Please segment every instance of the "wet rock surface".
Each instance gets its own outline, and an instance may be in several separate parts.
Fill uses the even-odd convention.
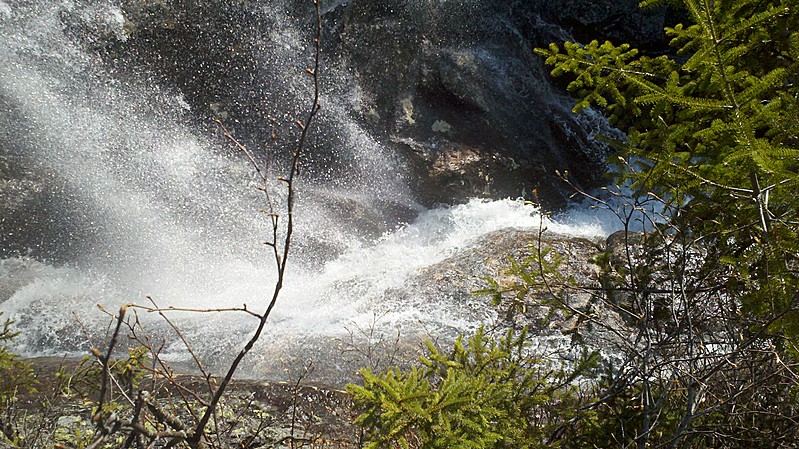
[[[515,160],[522,176],[512,170],[505,173],[517,184],[516,189],[496,189],[492,197],[530,195],[534,187],[543,192],[547,201],[554,205],[562,202],[564,189],[554,175],[556,169],[572,171],[577,182],[587,186],[594,185],[604,170],[604,148],[592,139],[593,128],[570,117],[571,101],[551,85],[541,60],[532,54],[532,49],[558,39],[552,32],[563,31],[555,26],[548,27],[520,21],[536,31],[528,35],[516,21],[520,15],[502,2],[489,4],[470,2],[456,6],[434,2],[415,4],[391,2],[391,7],[377,8],[366,2],[351,2],[342,15],[337,51],[358,71],[354,80],[368,101],[360,106],[366,120],[374,123],[378,131],[397,139],[410,139],[420,145],[434,146],[439,142],[452,146],[466,146],[486,154],[497,154]],[[525,12],[529,19],[540,22],[540,6],[532,2]],[[462,200],[464,192],[451,192],[455,201]],[[456,168],[449,173],[456,178],[460,171]],[[430,201],[422,190],[421,199]],[[418,151],[409,158],[419,158]]]
[[[528,162],[523,160],[519,161],[498,151],[492,151],[480,146],[468,146],[455,143],[445,139],[436,139],[426,142],[418,142],[411,139],[399,139],[394,143],[407,151],[412,169],[418,176],[411,180],[413,190],[418,191],[426,206],[451,203],[453,199],[510,197],[515,198],[532,196],[536,185],[530,177],[531,168]]]
[[[559,336],[573,324],[565,321],[561,314],[548,316],[549,308],[533,305],[550,294],[544,287],[531,290],[529,299],[531,306],[522,313],[516,313],[511,316],[500,316],[507,304],[492,305],[490,296],[473,293],[489,286],[486,279],[490,278],[502,285],[518,282],[518,277],[508,272],[511,258],[520,261],[530,256],[540,248],[548,248],[565,258],[560,270],[570,274],[579,285],[597,286],[597,267],[591,260],[600,253],[599,242],[549,233],[539,235],[537,231],[508,229],[492,233],[441,262],[425,269],[417,275],[401,293],[410,301],[420,297],[435,298],[446,304],[460,304],[459,312],[465,320],[473,322],[477,320],[502,326],[510,324],[529,325],[538,336]],[[590,292],[568,292],[568,300],[573,307],[583,307],[590,300]],[[427,307],[433,308],[439,305],[434,303],[418,304],[421,310]],[[453,334],[464,331],[453,326]],[[457,316],[452,318],[454,324],[458,322]]]
[[[525,4],[469,2],[456,5],[431,1],[413,2],[395,0],[380,3],[357,1],[323,3],[323,83],[330,100],[344,104],[345,112],[377,140],[409,139],[428,145],[440,140],[472,147],[518,160],[529,186],[513,193],[520,196],[537,186],[553,204],[562,203],[564,188],[554,176],[554,170],[570,170],[576,182],[587,187],[597,184],[604,169],[605,148],[591,137],[601,123],[581,123],[570,116],[571,100],[551,84],[542,62],[531,50],[567,36],[560,23],[572,18],[588,23],[611,20],[597,15],[623,14],[602,7],[586,8],[595,12],[587,18],[581,5],[552,9],[542,1]],[[255,146],[271,140],[276,131],[281,138],[302,109],[303,79],[291,80],[311,39],[311,10],[302,1],[262,5],[248,2],[207,5],[127,0],[122,7],[124,23],[117,32],[100,34],[107,37],[100,53],[123,74],[127,71],[143,72],[150,81],[181,93],[201,123],[220,117],[233,126],[240,137]],[[323,139],[310,171],[321,173],[331,169],[346,174],[340,163],[347,160],[340,134],[332,124],[323,124],[317,133]],[[104,42],[90,22],[87,33],[96,48]],[[292,57],[280,62],[273,55],[276,48],[286,49]],[[434,202],[421,191],[416,192],[422,203]],[[415,157],[400,145],[400,157]],[[492,192],[495,198],[506,194],[505,189]],[[457,191],[449,201],[464,200]],[[293,34],[286,30],[289,25],[302,31]]]
[[[665,5],[644,9],[639,8],[639,1],[635,0],[603,1],[583,0],[565,0],[549,6],[549,12],[560,26],[572,32],[579,41],[585,42],[595,39],[600,40],[610,40],[615,43],[630,42],[634,47],[645,48],[664,48],[668,45],[663,32],[664,27],[669,19],[674,16],[675,12]]]

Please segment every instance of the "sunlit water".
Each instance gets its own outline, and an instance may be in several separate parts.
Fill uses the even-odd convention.
[[[58,201],[48,215],[74,223],[81,235],[60,235],[43,245],[78,247],[73,260],[53,262],[40,250],[37,257],[19,256],[0,260],[0,309],[21,332],[13,348],[26,356],[78,356],[107,341],[111,317],[123,304],[200,309],[246,308],[260,314],[271,299],[275,278],[274,259],[262,242],[269,239],[269,224],[259,209],[266,207],[251,167],[223,141],[191,126],[184,116],[187,106],[179,94],[164,91],[132,78],[123,83],[79,44],[65,36],[61,19],[65,11],[77,14],[106,32],[122,33],[118,7],[47,1],[28,5],[0,2],[0,100],[7,109],[0,118],[8,133],[4,141],[17,146],[7,150],[48,181]],[[342,98],[325,96],[322,121],[340,141],[340,150],[349,165],[347,179],[316,185],[300,183],[296,217],[298,250],[290,261],[283,290],[262,338],[241,374],[274,378],[293,360],[313,359],[351,374],[352,366],[338,366],[337,348],[355,333],[364,337],[364,346],[399,333],[410,340],[432,334],[449,338],[494,318],[492,309],[470,310],[432,298],[400,299],[395,293],[420,271],[475,244],[488,233],[509,228],[534,228],[542,222],[535,207],[516,200],[474,201],[462,205],[424,210],[414,203],[398,174],[397,160],[348,117]],[[166,312],[206,366],[220,370],[252,333],[257,320],[242,312]],[[137,308],[141,319],[140,334],[165,358],[178,364],[190,360],[186,347],[163,318]],[[549,231],[573,236],[602,237],[613,230],[613,222],[589,209],[576,209],[544,222]],[[388,203],[407,212],[377,227],[382,209]],[[280,183],[275,183],[272,200],[281,211]],[[300,97],[308,90],[293,91],[288,80],[282,87]],[[353,204],[362,216],[347,214]]]
[[[464,310],[463,305],[442,303],[436,298],[418,298],[410,304],[393,294],[421,270],[474,245],[489,232],[510,228],[536,228],[540,220],[536,209],[519,201],[474,201],[464,205],[425,211],[413,222],[370,243],[355,243],[319,268],[303,269],[301,259],[290,265],[285,287],[269,320],[264,344],[259,347],[262,356],[274,357],[273,363],[298,354],[292,353],[302,346],[308,358],[314,358],[313,347],[347,337],[350,331],[378,325],[387,336],[396,330],[411,337],[427,332],[452,334],[492,320],[494,316],[490,307],[480,310]],[[55,267],[32,259],[16,258],[0,261],[0,277],[7,281],[0,293],[5,300],[0,306],[24,331],[17,341],[16,348],[27,355],[78,355],[102,343],[109,318],[98,309],[98,304],[111,313],[127,302],[150,306],[147,296],[152,297],[160,307],[202,308],[247,308],[259,312],[263,310],[271,297],[275,273],[268,257],[229,256],[192,259],[190,266],[164,271],[153,277],[136,270],[121,274],[113,267]],[[229,352],[241,346],[256,324],[255,319],[243,313],[168,313],[197,350],[209,358],[208,363],[216,363],[215,354]],[[583,211],[571,214],[572,225],[544,220],[549,231],[575,236],[598,237],[610,231]],[[156,341],[165,340],[164,353],[174,360],[185,359],[189,355],[159,317],[144,317],[145,329],[154,329]],[[417,307],[426,301],[436,305],[434,309]]]

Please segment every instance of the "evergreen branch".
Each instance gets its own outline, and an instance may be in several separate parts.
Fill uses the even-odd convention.
[[[653,104],[659,101],[668,100],[672,105],[701,110],[725,110],[732,109],[732,106],[723,101],[705,98],[698,98],[672,94],[662,89],[659,92],[651,94],[636,97],[634,101],[640,104]]]
[[[785,7],[780,7],[772,6],[768,10],[757,13],[754,15],[735,24],[729,25],[725,27],[720,37],[719,43],[730,41],[739,36],[742,32],[750,30],[758,26],[762,26],[765,22],[778,16],[789,13],[789,9]]]
[[[767,90],[771,90],[784,83],[788,76],[788,72],[783,68],[778,68],[769,72],[750,87],[739,94],[739,97],[743,103],[758,100]]]

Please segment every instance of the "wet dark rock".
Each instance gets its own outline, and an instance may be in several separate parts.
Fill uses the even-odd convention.
[[[302,174],[306,180],[332,188],[358,186],[360,194],[377,194],[373,202],[362,197],[331,202],[332,214],[358,223],[367,236],[379,235],[398,223],[411,221],[414,201],[425,206],[456,203],[474,197],[519,197],[540,200],[553,209],[563,205],[571,191],[554,174],[567,169],[576,185],[585,188],[602,184],[606,148],[593,137],[607,127],[598,116],[572,116],[570,99],[551,80],[532,48],[572,37],[570,20],[601,32],[631,10],[631,2],[587,4],[574,0],[565,3],[500,1],[482,2],[332,0],[323,3],[323,109],[310,139],[313,146]],[[79,2],[55,6],[67,40],[80,42],[103,77],[96,83],[113,83],[132,90],[143,84],[153,87],[153,103],[171,107],[165,115],[210,136],[218,130],[212,120],[221,118],[247,146],[278,161],[297,140],[296,122],[307,106],[309,82],[304,72],[313,31],[311,2],[299,0],[208,2],[144,0],[124,0],[120,7]],[[0,141],[10,164],[0,167],[0,254],[21,254],[39,245],[36,239],[59,243],[45,251],[46,257],[67,261],[82,250],[77,242],[95,242],[104,231],[58,183],[56,174],[24,158],[37,125],[26,121],[23,113],[0,97],[0,107],[7,111],[0,119],[8,131]],[[358,173],[381,164],[379,159],[366,168],[358,167],[363,155],[352,152],[352,133],[361,133],[377,146],[389,148],[375,158],[390,159],[395,184],[411,184],[411,193],[402,197],[378,181],[360,182]],[[107,149],[125,158],[128,150],[120,146]],[[91,82],[84,95],[91,97]],[[309,241],[307,248],[320,247]]]
[[[638,8],[639,0],[565,0],[551,6],[550,11],[557,23],[572,33],[577,40],[585,42],[595,39],[602,41],[610,40],[616,43],[629,42],[635,47],[665,47],[668,43],[663,31],[669,16],[675,14],[665,5],[653,8],[644,9]]]
[[[346,112],[379,142],[406,138],[430,147],[440,140],[516,161],[508,176],[515,179],[519,170],[533,187],[513,188],[512,195],[530,194],[534,186],[553,207],[563,203],[569,192],[553,173],[568,170],[577,184],[589,188],[601,182],[606,148],[592,137],[600,123],[581,122],[570,115],[571,100],[551,84],[546,70],[531,49],[560,39],[565,32],[553,21],[566,20],[566,11],[552,15],[546,2],[529,2],[522,6],[514,2],[468,2],[456,4],[428,1],[411,3],[400,0],[379,3],[357,0],[322,4],[324,26],[323,53],[325,57],[323,83],[328,95],[345,105]],[[225,120],[248,145],[257,146],[272,139],[274,134],[290,143],[289,131],[302,110],[303,79],[291,81],[311,40],[311,6],[300,1],[265,5],[242,1],[222,4],[169,3],[146,0],[128,0],[123,5],[124,22],[116,29],[88,33],[95,46],[105,36],[104,56],[122,75],[129,72],[144,74],[151,81],[180,93],[202,124],[217,118]],[[334,172],[347,177],[346,143],[330,116],[314,133],[319,136],[313,163],[317,172]],[[454,202],[465,200],[472,189],[452,190],[453,198],[425,196],[432,188],[415,191],[421,203]],[[274,60],[273,49],[284,48],[291,56],[287,61]],[[400,157],[416,158],[411,148],[400,146]],[[502,184],[500,173],[491,173],[493,185]],[[491,195],[506,196],[512,193],[499,188]],[[286,27],[295,27],[302,31],[290,37]],[[576,5],[572,14],[582,17]],[[408,178],[426,174],[410,172]]]
[[[297,209],[298,215],[326,221],[327,226],[317,226],[314,232],[303,232],[302,227],[294,236],[291,252],[309,268],[315,269],[323,267],[325,263],[336,258],[346,250],[352,236],[358,236],[362,243],[373,242],[385,234],[396,230],[398,226],[413,222],[420,210],[403,203],[383,200],[379,198],[365,195],[354,195],[350,192],[320,188],[312,189],[300,191]]]
[[[404,204],[385,201],[378,198],[362,195],[354,195],[350,192],[321,189],[314,189],[303,193],[304,202],[308,204],[308,208],[315,209],[309,216],[325,217],[333,223],[343,231],[362,236],[368,240],[382,236],[385,232],[394,231],[398,223],[410,223],[415,219],[419,211]]]
[[[58,235],[69,231],[70,223],[62,223],[48,212],[54,205],[52,194],[53,186],[47,183],[46,175],[26,165],[16,154],[0,155],[0,259],[13,256],[22,256],[35,253],[47,235]],[[62,254],[71,254],[75,249],[66,244],[58,244],[57,250]],[[58,256],[55,254],[48,254],[51,259]]]
[[[7,256],[14,253],[25,253],[28,242],[20,242],[19,240],[24,234],[25,228],[33,223],[27,223],[26,212],[34,209],[41,200],[43,187],[41,181],[32,174],[14,168],[12,162],[0,155],[0,227],[4,232],[0,233],[0,257]]]
[[[398,160],[410,159],[414,168],[405,177],[427,179],[427,163],[418,163],[418,146],[433,148],[441,141],[453,148],[471,148],[486,161],[497,158],[496,170],[488,170],[490,189],[482,189],[470,178],[461,184],[474,187],[447,189],[450,198],[416,182],[416,194],[421,204],[460,202],[470,195],[500,197],[532,194],[533,187],[552,208],[562,205],[571,191],[556,178],[555,170],[569,171],[574,182],[585,189],[602,183],[606,148],[593,138],[605,125],[598,119],[572,117],[570,98],[553,85],[541,60],[531,50],[553,41],[601,39],[627,40],[642,46],[662,45],[662,26],[675,20],[673,11],[664,7],[639,12],[635,0],[590,2],[585,0],[549,1],[452,2],[391,0],[378,3],[366,0],[323,2],[323,85],[327,100],[343,107],[334,112],[325,105],[315,134],[315,147],[308,176],[323,178],[346,177],[352,160],[336,114],[344,114],[380,143],[409,140],[417,144],[396,146]],[[201,3],[186,1],[124,0],[120,7],[77,3],[60,13],[66,35],[101,57],[119,80],[152,84],[181,98],[199,125],[213,132],[213,119],[223,119],[244,142],[259,150],[269,142],[282,149],[296,140],[294,124],[307,103],[307,81],[301,75],[313,33],[311,2],[298,1]],[[452,175],[473,176],[470,170],[453,170]],[[510,171],[499,170],[504,163]]]
[[[578,184],[589,186],[597,184],[604,169],[605,148],[593,139],[591,125],[577,121],[570,114],[571,100],[551,86],[541,60],[532,54],[532,48],[558,39],[550,33],[560,29],[541,25],[536,34],[526,35],[510,15],[516,12],[502,5],[469,3],[455,7],[433,1],[411,6],[403,2],[393,2],[390,12],[373,8],[366,2],[350,2],[339,36],[341,49],[336,49],[357,68],[356,82],[369,101],[361,106],[366,120],[396,139],[409,139],[423,146],[434,146],[442,140],[513,160],[531,185],[513,189],[513,195],[531,194],[534,186],[552,206],[563,203],[566,191],[555,175],[555,170],[570,170]],[[535,11],[544,12],[532,3],[528,12],[530,20],[541,22]],[[422,202],[436,202],[439,198],[427,198],[421,193]],[[503,197],[509,193],[500,189],[496,193]],[[515,179],[518,175],[512,171],[507,175]],[[455,201],[463,200],[465,196],[454,196]],[[490,182],[499,183],[496,176]]]
[[[532,168],[528,165],[521,165],[524,161],[518,162],[513,158],[495,150],[488,150],[483,147],[462,145],[443,139],[438,139],[427,142],[417,142],[411,139],[399,139],[396,143],[404,147],[413,170],[418,176],[411,180],[414,189],[426,206],[451,203],[454,199],[459,200],[469,198],[514,198],[530,196],[536,185],[530,175]]]

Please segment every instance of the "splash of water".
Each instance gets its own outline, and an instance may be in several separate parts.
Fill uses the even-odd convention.
[[[260,310],[268,300],[275,277],[270,260],[259,243],[266,232],[251,169],[224,144],[196,128],[185,116],[186,105],[181,96],[128,76],[125,82],[65,32],[60,18],[67,13],[84,17],[98,29],[125,37],[119,10],[111,6],[82,6],[76,3],[42,1],[29,8],[0,2],[0,102],[6,109],[1,123],[8,129],[9,158],[28,165],[46,181],[56,200],[47,214],[64,225],[64,233],[43,246],[44,250],[65,245],[78,247],[70,260],[54,263],[40,250],[35,257],[20,255],[0,260],[0,309],[16,321],[22,332],[16,348],[27,355],[81,354],[105,340],[109,318],[96,305],[112,312],[125,303],[146,304],[148,294],[160,305],[201,309],[242,307]],[[347,329],[370,327],[378,316],[382,326],[414,334],[422,321],[425,329],[463,329],[491,318],[491,312],[464,313],[455,305],[438,304],[423,311],[393,295],[416,273],[468,247],[490,232],[507,228],[533,228],[541,222],[538,209],[517,200],[474,201],[458,206],[423,211],[412,203],[388,151],[359,128],[336,98],[326,97],[330,112],[325,122],[348,151],[351,168],[345,180],[301,187],[298,208],[299,235],[306,236],[306,246],[290,266],[285,290],[251,365],[251,375],[263,376],[279,367],[277,360],[347,335]],[[225,358],[253,331],[253,320],[247,315],[174,313],[171,317],[211,367],[223,367]],[[610,231],[585,212],[575,212],[558,221],[542,220],[551,231],[578,236],[599,236]],[[164,342],[164,356],[179,362],[189,355],[162,320],[143,318],[144,326]],[[388,203],[399,204],[418,216],[406,223],[374,224],[385,218],[379,210]]]

